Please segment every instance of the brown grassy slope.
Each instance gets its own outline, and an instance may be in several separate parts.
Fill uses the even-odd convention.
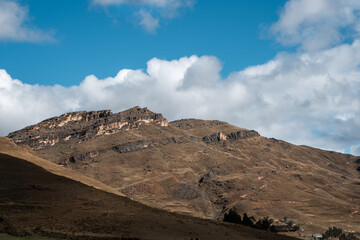
[[[83,175],[71,170],[58,165],[52,163],[46,160],[37,157],[31,149],[25,145],[19,147],[12,142],[11,139],[0,137],[0,153],[4,154],[23,159],[30,162],[40,166],[52,173],[60,176],[64,176],[80,182],[86,185],[92,186],[92,187],[118,195],[125,196],[109,186],[102,183],[92,178],[89,178]]]
[[[127,198],[99,190],[68,178],[56,175],[26,160],[0,153],[0,232],[8,232],[15,234],[35,233],[50,236],[62,236],[85,239],[114,239],[127,238],[150,239],[189,239],[194,236],[203,239],[291,239],[290,238],[231,224],[220,224],[216,222],[170,213],[152,208],[132,201]]]
[[[80,137],[48,145],[36,152],[40,156],[56,163],[65,163],[66,167],[98,180],[116,189],[131,198],[154,207],[211,219],[221,219],[225,211],[235,206],[240,213],[246,212],[257,217],[269,216],[278,219],[286,216],[298,223],[309,233],[320,232],[333,225],[349,230],[360,231],[360,190],[357,158],[353,156],[301,146],[296,146],[283,141],[265,138],[260,136],[243,139],[231,139],[209,142],[203,141],[203,137],[222,131],[225,135],[244,129],[219,121],[208,121],[191,119],[172,122],[167,126],[152,124],[143,124],[134,128],[123,130],[107,135],[98,135],[93,138],[86,137],[86,132]],[[94,122],[68,122],[68,129],[94,124]],[[55,137],[63,131],[63,127],[59,126],[51,129]],[[129,147],[129,151],[121,152],[116,150],[125,145]],[[28,132],[29,136],[36,137],[35,133]],[[76,160],[70,163],[71,156]]]

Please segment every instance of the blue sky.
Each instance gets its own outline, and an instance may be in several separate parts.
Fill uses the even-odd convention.
[[[141,68],[146,68],[146,62],[153,57],[170,60],[193,55],[213,55],[218,57],[223,65],[222,75],[226,76],[233,71],[240,70],[250,65],[261,64],[273,58],[283,47],[268,35],[266,27],[277,20],[279,11],[285,1],[252,0],[242,1],[235,0],[219,1],[196,1],[193,6],[178,10],[178,15],[172,19],[160,18],[160,25],[155,32],[150,32],[136,23],[137,6],[126,5],[105,7],[92,4],[85,0],[43,0],[27,1],[18,1],[18,4],[28,8],[29,18],[28,25],[53,34],[54,42],[41,42],[37,43],[1,41],[0,46],[0,66],[8,70],[12,75],[26,83],[48,85],[60,84],[67,86],[80,83],[86,75],[93,74],[101,78],[116,75],[119,69],[126,68],[136,69]]]
[[[170,120],[185,118],[219,119],[241,127],[257,130],[261,135],[285,140],[294,143],[360,155],[360,1],[356,0],[224,0],[65,0],[0,0],[0,135],[6,135],[10,132],[38,122],[46,118],[72,111],[107,109],[117,112],[138,105],[161,113]]]

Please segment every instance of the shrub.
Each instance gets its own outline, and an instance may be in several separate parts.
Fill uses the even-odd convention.
[[[232,209],[231,208],[227,214],[225,213],[223,221],[226,222],[234,223],[239,224],[243,223],[242,222],[241,217],[235,210]]]
[[[353,233],[349,233],[347,236],[344,232],[340,237],[339,240],[359,240]]]
[[[269,218],[267,217],[262,218],[264,219],[260,219],[255,223],[254,227],[259,229],[266,230],[270,230],[271,224],[271,222]]]
[[[292,220],[289,220],[291,221],[287,221],[289,222],[287,223],[290,227],[294,225],[296,223]]]
[[[244,213],[243,217],[243,221],[242,223],[243,225],[253,227],[254,225],[253,221],[248,217],[246,213]]]
[[[299,225],[295,225],[294,227],[293,225],[294,231],[299,231],[300,230],[300,226]]]
[[[326,239],[332,237],[339,237],[343,234],[343,230],[341,228],[331,227],[323,234],[323,238]]]

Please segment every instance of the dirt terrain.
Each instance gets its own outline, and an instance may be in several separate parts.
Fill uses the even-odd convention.
[[[169,239],[187,240],[196,237],[203,239],[248,239],[252,240],[269,239],[296,239],[245,227],[240,225],[227,224],[214,221],[185,216],[149,207],[113,193],[108,189],[102,190],[100,185],[96,188],[89,185],[96,185],[96,181],[85,185],[86,179],[79,182],[80,175],[74,173],[76,180],[62,176],[70,170],[59,170],[56,175],[53,170],[60,167],[32,156],[26,150],[16,146],[8,139],[0,138],[0,231],[20,236],[24,236],[33,234],[57,238],[80,239]]]
[[[9,134],[9,138],[19,145],[25,145],[31,148],[38,156],[102,183],[132,199],[150,206],[178,213],[209,219],[222,220],[223,216],[230,208],[235,208],[240,214],[245,212],[258,218],[266,216],[276,219],[289,218],[299,224],[305,233],[318,233],[331,226],[337,226],[349,231],[360,231],[360,158],[354,156],[302,146],[297,146],[280,140],[262,137],[256,131],[244,129],[219,121],[210,121],[191,119],[169,122],[160,114],[154,113],[145,108],[136,107],[114,115],[110,110],[87,112],[76,112],[45,120],[40,123]]]

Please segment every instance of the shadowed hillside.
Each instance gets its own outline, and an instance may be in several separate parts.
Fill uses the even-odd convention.
[[[36,234],[45,236],[64,237],[76,239],[189,239],[194,236],[204,239],[291,239],[291,238],[260,231],[241,226],[226,224],[221,224],[213,221],[184,216],[159,210],[134,202],[127,198],[103,191],[66,177],[57,175],[48,171],[50,163],[43,165],[35,156],[33,161],[29,153],[27,160],[13,156],[24,154],[24,150],[11,145],[6,139],[1,138],[0,169],[0,231],[18,235]],[[7,150],[12,156],[2,153]]]

